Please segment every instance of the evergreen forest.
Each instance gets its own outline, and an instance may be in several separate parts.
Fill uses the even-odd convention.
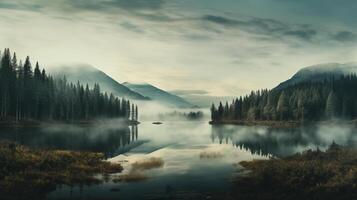
[[[0,120],[13,120],[17,121],[28,120],[45,120],[64,121],[71,122],[83,120],[92,120],[98,118],[124,118],[133,120],[137,120],[138,116],[138,108],[125,99],[120,99],[112,94],[101,92],[99,84],[96,84],[92,87],[87,84],[85,86],[80,83],[71,83],[67,82],[66,77],[60,78],[54,78],[46,73],[46,69],[41,69],[38,62],[35,65],[34,70],[29,57],[26,57],[25,61],[18,61],[16,53],[11,53],[9,49],[5,49],[0,55],[1,59],[0,66]]]
[[[291,85],[282,89],[252,91],[249,95],[239,97],[235,99],[230,103],[224,103],[220,102],[219,105],[212,105],[211,110],[211,117],[213,122],[226,121],[313,121],[317,121],[336,118],[351,120],[357,118],[357,77],[355,74],[339,76],[338,77],[332,75],[321,81],[307,81]]]

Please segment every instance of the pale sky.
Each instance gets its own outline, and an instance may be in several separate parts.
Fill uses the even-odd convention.
[[[271,88],[290,77],[300,68],[311,65],[332,62],[357,62],[357,29],[356,13],[357,1],[353,0],[338,1],[334,0],[0,0],[0,47],[16,51],[21,58],[29,54],[33,62],[38,60],[43,67],[72,63],[86,63],[99,68],[120,82],[146,82],[167,90],[207,91],[211,95],[220,96],[224,95],[235,96],[247,93],[251,90],[263,88]]]

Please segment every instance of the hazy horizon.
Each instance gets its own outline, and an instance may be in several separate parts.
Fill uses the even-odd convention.
[[[355,13],[353,7],[357,2],[350,0],[340,3],[330,0],[295,1],[269,0],[236,1],[230,0],[215,1],[211,0],[182,1],[176,0],[56,0],[52,1],[40,0],[5,0],[0,2],[0,20],[1,48],[12,48],[22,59],[29,54],[33,63],[38,60],[42,67],[46,68],[57,65],[65,65],[69,63],[87,63],[105,72],[119,82],[146,82],[168,91],[187,91],[187,95],[194,93],[213,96],[238,96],[260,88],[271,88],[290,77],[302,67],[323,63],[336,62],[344,63],[357,61],[355,57],[356,47]]]

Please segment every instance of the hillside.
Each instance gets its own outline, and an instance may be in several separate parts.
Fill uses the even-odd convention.
[[[272,90],[266,90],[252,91],[249,95],[236,98],[231,104],[225,103],[221,103],[217,106],[211,107],[213,123],[230,123],[239,124],[247,122],[264,121],[283,121],[298,122],[326,120],[338,118],[352,120],[357,118],[357,86],[356,65],[352,64],[325,64],[305,68],[296,73],[292,78],[282,83]]]
[[[165,91],[154,86],[149,84],[134,84],[126,82],[122,84],[124,85],[132,90],[150,98],[151,99],[163,104],[167,106],[173,107],[186,108],[190,108],[194,106],[182,98]]]
[[[119,83],[109,76],[103,72],[90,65],[82,64],[81,65],[69,66],[64,66],[58,67],[51,69],[50,73],[56,77],[61,77],[66,76],[67,80],[74,83],[79,82],[83,84],[89,84],[90,87],[93,87],[95,83],[99,83],[102,91],[108,92],[120,97],[124,97],[129,99],[140,100],[149,100],[149,98],[142,95],[134,91]]]
[[[110,94],[106,95],[101,92],[97,83],[92,89],[86,87],[82,84],[70,84],[62,78],[58,79],[54,79],[46,73],[46,69],[42,68],[38,63],[32,68],[29,56],[25,59],[24,65],[18,64],[16,59],[13,59],[11,54],[10,49],[5,49],[2,55],[0,65],[0,95],[3,97],[0,102],[0,106],[2,109],[0,120],[2,126],[17,126],[19,121],[23,126],[36,125],[42,122],[86,123],[90,123],[100,118],[122,118],[129,123],[129,117],[134,118],[134,106],[131,102],[121,99]]]
[[[303,68],[293,75],[293,77],[281,83],[275,88],[273,89],[282,89],[288,86],[306,81],[322,81],[326,79],[331,78],[332,76],[336,79],[338,79],[343,75],[348,75],[357,72],[357,63],[347,63],[343,64],[337,63],[326,63],[328,64],[323,64],[315,65]]]

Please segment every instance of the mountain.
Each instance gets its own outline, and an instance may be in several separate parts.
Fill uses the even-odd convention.
[[[231,100],[235,98],[235,96],[210,96],[208,92],[204,92],[188,90],[172,90],[174,91],[169,91],[170,93],[178,96],[184,99],[190,103],[191,104],[196,106],[200,108],[210,108],[212,104],[213,103],[217,104],[218,103],[221,101],[233,101]]]
[[[300,71],[289,80],[283,84],[272,90],[263,89],[257,92],[252,91],[248,96],[238,97],[229,105],[228,103],[221,103],[217,106],[212,106],[211,111],[212,123],[232,123],[243,124],[240,122],[275,121],[282,121],[289,122],[281,125],[295,126],[303,122],[314,122],[324,120],[336,119],[357,120],[357,76],[354,72],[356,71],[356,66],[349,64],[330,64],[328,65],[322,65],[305,68]]]
[[[281,83],[275,88],[273,89],[282,89],[287,87],[288,86],[292,85],[306,81],[321,81],[326,79],[327,78],[333,77],[336,79],[343,75],[348,75],[357,72],[357,63],[347,63],[343,64],[337,63],[329,63],[325,64],[322,64],[306,67],[298,71],[293,77],[288,80]]]
[[[94,67],[90,65],[82,64],[77,65],[65,66],[56,67],[51,69],[50,72],[53,76],[57,77],[61,77],[66,76],[67,80],[74,83],[79,82],[83,84],[88,84],[91,88],[97,82],[100,86],[102,91],[108,92],[120,97],[124,97],[129,99],[140,100],[149,100],[149,98],[142,95],[134,91],[119,83],[103,72]]]
[[[189,108],[194,107],[194,106],[182,98],[165,91],[154,86],[149,84],[135,84],[126,82],[122,84],[124,85],[132,90],[150,98],[151,99],[157,101],[166,105],[167,106],[183,108]]]

